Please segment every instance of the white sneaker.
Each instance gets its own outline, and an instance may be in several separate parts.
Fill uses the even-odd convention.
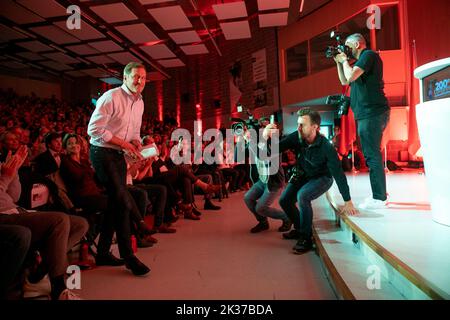
[[[384,201],[376,199],[369,199],[371,200],[367,200],[358,206],[360,208],[358,209],[368,210],[372,210],[383,209],[387,208],[387,200]]]
[[[58,299],[59,300],[84,300],[81,297],[70,290],[69,289],[65,289],[60,295]]]
[[[28,276],[25,277],[25,281],[23,285],[23,297],[26,298],[35,298],[39,297],[50,296],[51,290],[51,286],[49,278],[47,273],[42,280],[36,283],[32,283],[28,281]]]

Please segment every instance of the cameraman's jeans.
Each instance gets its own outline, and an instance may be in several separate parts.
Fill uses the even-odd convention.
[[[389,118],[389,111],[381,115],[357,121],[358,128],[358,132],[361,142],[362,151],[363,153],[370,172],[370,179],[371,187],[374,199],[383,200],[383,201],[387,199],[386,192],[386,179],[383,165],[381,149],[380,148],[383,132],[387,125]]]
[[[275,191],[269,191],[268,186],[259,180],[245,193],[244,200],[249,210],[255,215],[256,219],[260,222],[266,221],[268,217],[275,219],[283,220],[284,221],[288,219],[287,215],[283,211],[270,207],[275,201],[279,194],[280,188]]]
[[[112,241],[114,229],[116,233],[120,255],[123,259],[127,259],[133,256],[131,244],[130,215],[134,205],[134,200],[127,189],[126,182],[126,164],[123,153],[114,149],[99,147],[91,145],[90,150],[90,159],[97,176],[102,184],[106,189],[108,197],[108,205],[109,209],[105,214],[101,231],[103,234],[99,241],[98,248],[98,253],[104,255],[109,252]]]
[[[316,199],[327,191],[333,185],[333,178],[326,176],[322,176],[320,177],[303,181],[297,184],[289,183],[280,198],[279,203],[294,225],[294,229],[298,230],[306,239],[312,238],[312,228],[313,212],[311,204],[312,200]],[[299,208],[295,205],[298,201]]]

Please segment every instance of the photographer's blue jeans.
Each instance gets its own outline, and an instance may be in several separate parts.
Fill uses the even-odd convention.
[[[386,190],[386,180],[385,171],[383,165],[381,149],[381,144],[383,133],[387,125],[389,118],[389,111],[380,115],[366,119],[360,120],[357,121],[358,130],[358,134],[360,138],[362,149],[369,171],[371,187],[374,199],[382,200],[383,201],[387,199]]]
[[[307,238],[312,237],[312,228],[313,212],[311,204],[312,200],[316,199],[327,191],[332,186],[333,178],[326,176],[322,176],[314,179],[304,181],[303,183],[295,184],[289,183],[280,198],[279,203],[289,218],[294,223],[294,228]],[[295,205],[298,201],[299,208]]]
[[[116,233],[120,256],[124,259],[130,258],[133,254],[131,243],[130,218],[130,213],[133,208],[133,199],[127,189],[126,180],[126,164],[123,153],[114,149],[98,147],[91,145],[90,152],[90,159],[97,176],[101,183],[106,189],[108,197],[108,204],[109,210],[106,212],[101,230],[103,234],[100,238],[98,246],[98,254],[108,254],[112,241],[114,229]]]
[[[244,200],[249,210],[255,215],[256,219],[260,222],[266,221],[268,217],[275,219],[283,220],[283,221],[288,219],[287,215],[282,211],[271,206],[275,201],[279,194],[279,188],[275,191],[269,191],[268,186],[259,180],[245,193]]]

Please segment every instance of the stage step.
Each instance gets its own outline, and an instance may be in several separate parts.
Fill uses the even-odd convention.
[[[381,271],[369,261],[360,249],[360,245],[354,241],[345,229],[341,228],[337,223],[336,217],[325,196],[323,196],[313,203],[314,211],[314,235],[316,242],[316,248],[325,268],[325,270],[336,293],[340,299],[351,300],[377,300],[381,299],[394,300],[406,299],[383,275]]]

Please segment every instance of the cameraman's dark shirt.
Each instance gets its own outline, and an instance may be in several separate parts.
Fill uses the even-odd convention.
[[[295,131],[279,141],[279,152],[281,153],[289,149],[293,150],[295,152],[297,159],[297,164],[304,170],[306,179],[311,179],[323,176],[333,177],[345,202],[351,199],[346,177],[344,173],[336,151],[331,143],[323,136],[318,134],[314,142],[310,145],[303,141],[297,131]]]
[[[368,49],[364,49],[354,66],[361,68],[364,72],[357,80],[351,83],[351,107],[355,116],[355,120],[360,120],[369,118],[375,116],[380,115],[389,110],[388,102],[384,93],[383,70],[383,62],[377,53]]]

